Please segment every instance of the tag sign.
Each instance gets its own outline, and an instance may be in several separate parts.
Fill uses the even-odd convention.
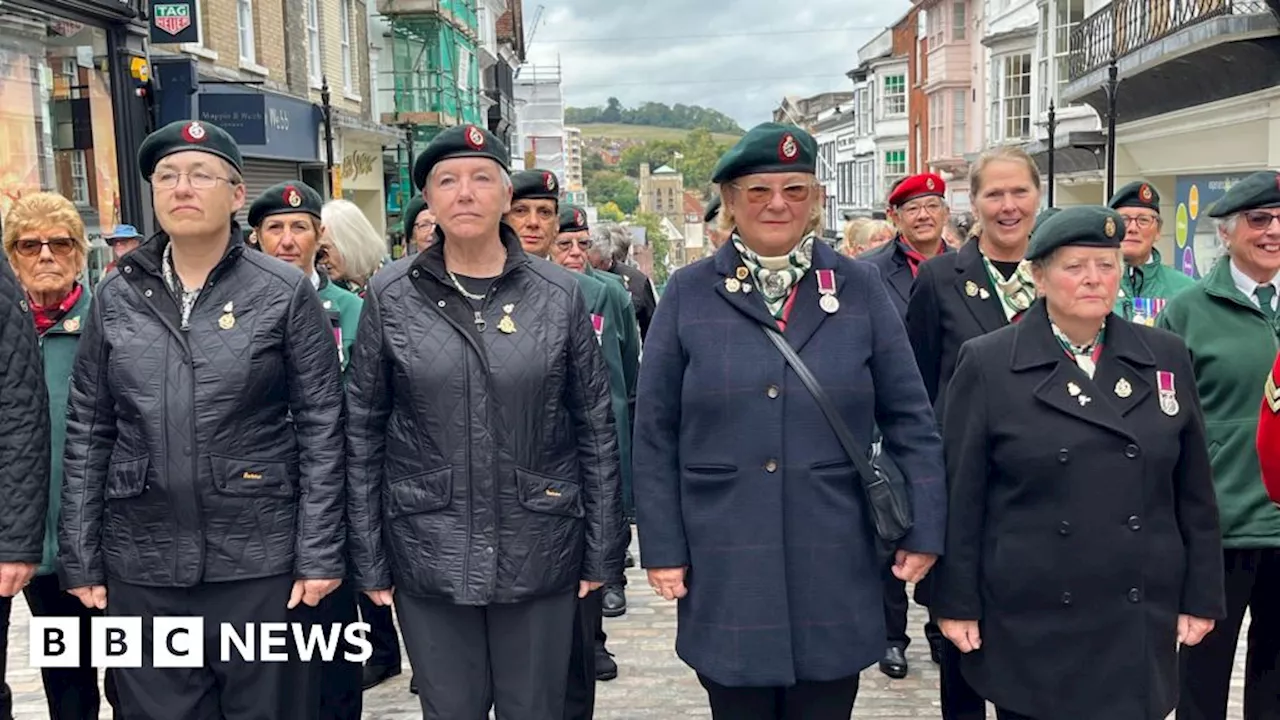
[[[168,1],[153,3],[151,7],[150,42],[159,44],[200,43],[199,15],[196,5],[196,0],[168,0]]]

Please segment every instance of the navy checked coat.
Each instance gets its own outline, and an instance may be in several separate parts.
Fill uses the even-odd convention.
[[[642,566],[649,568],[687,567],[688,595],[678,603],[677,653],[686,663],[715,682],[730,686],[777,686],[842,678],[861,672],[883,656],[885,631],[877,540],[867,514],[861,482],[816,402],[763,332],[761,325],[776,325],[758,292],[729,292],[725,283],[741,265],[736,249],[727,243],[715,254],[673,274],[648,334],[639,382],[633,468]],[[887,446],[908,478],[914,506],[914,530],[899,546],[917,552],[942,553],[945,528],[945,487],[941,441],[905,330],[876,268],[815,243],[813,268],[833,268],[841,307],[834,315],[821,311],[815,271],[808,272],[800,284],[785,334],[826,390],[855,436],[869,444],[873,424],[880,426]]]

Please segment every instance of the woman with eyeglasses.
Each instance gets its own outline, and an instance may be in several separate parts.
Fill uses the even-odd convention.
[[[52,456],[42,563],[23,593],[33,616],[79,617],[81,637],[89,637],[92,617],[101,617],[102,611],[86,607],[73,596],[62,591],[56,571],[58,521],[60,517],[67,402],[73,363],[92,300],[90,290],[82,281],[89,247],[83,220],[71,202],[57,193],[41,192],[20,197],[9,210],[4,223],[4,250],[21,286],[25,289],[39,337],[49,402]],[[98,672],[92,665],[89,642],[82,645],[78,667],[62,668],[46,667],[41,672],[51,720],[79,720],[98,717],[101,700],[98,685]],[[113,673],[106,673],[107,700],[114,705]]]
[[[1163,263],[1160,252],[1155,246],[1164,225],[1160,210],[1160,195],[1152,184],[1139,179],[1119,189],[1110,200],[1109,206],[1118,211],[1125,221],[1124,237],[1122,247],[1125,260],[1125,267],[1116,304],[1116,313],[1126,319],[1152,326],[1168,300],[1195,285],[1195,281],[1189,276]]]
[[[847,432],[852,452],[865,459],[876,425],[907,480],[914,525],[898,543],[894,574],[912,583],[927,574],[943,544],[945,497],[941,444],[905,331],[878,271],[817,241],[823,209],[816,176],[817,143],[799,127],[768,123],[755,127],[721,158],[713,176],[722,196],[721,226],[731,234],[715,255],[680,269],[671,277],[648,334],[637,396],[633,477],[642,565],[655,594],[679,601],[676,652],[695,670],[708,695],[713,718],[737,720],[847,720],[856,701],[860,672],[884,657],[886,635],[878,535],[864,482],[839,435]],[[795,353],[829,403],[819,403],[782,349]]]
[[[1207,211],[1227,252],[1195,287],[1169,301],[1156,324],[1181,336],[1192,353],[1194,377],[1167,377],[1169,388],[1195,382],[1203,401],[1209,454],[1220,513],[1226,575],[1227,616],[1204,642],[1181,653],[1182,702],[1177,713],[1179,720],[1217,719],[1225,717],[1239,634],[1246,609],[1251,617],[1244,675],[1244,718],[1280,718],[1280,574],[1280,512],[1264,490],[1256,444],[1260,413],[1258,394],[1264,387],[1280,346],[1277,301],[1280,276],[1280,172],[1260,171],[1238,182]]]

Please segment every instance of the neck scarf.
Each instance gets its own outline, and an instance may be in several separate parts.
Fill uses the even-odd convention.
[[[1056,338],[1066,354],[1092,379],[1095,373],[1097,363],[1103,348],[1106,327],[1104,319],[1103,325],[1091,343],[1082,346],[1073,344],[1066,335],[1056,324],[1051,321],[1051,327]]]
[[[184,287],[180,278],[176,272],[173,259],[173,244],[171,239],[166,245],[162,257],[162,272],[164,281],[172,293],[179,298],[181,310],[181,326],[182,330],[188,330],[191,312],[200,293],[200,288],[189,290]]]
[[[914,248],[899,235],[897,243],[907,260],[908,266],[914,278],[918,276],[918,270],[920,265],[927,259],[924,255]]]
[[[1024,260],[1020,263],[1012,277],[1007,280],[984,254],[983,261],[989,276],[996,289],[1006,316],[1010,322],[1014,322],[1029,308],[1036,298],[1036,289],[1028,261]]]
[[[732,240],[744,264],[750,272],[774,319],[782,319],[786,302],[793,288],[798,285],[811,266],[813,249],[816,236],[809,234],[786,256],[772,257],[762,256],[747,248],[738,235],[734,232]]]
[[[65,315],[75,306],[82,296],[83,287],[77,282],[70,293],[61,301],[55,305],[46,307],[38,305],[32,299],[28,298],[38,333],[42,334],[60,322]]]

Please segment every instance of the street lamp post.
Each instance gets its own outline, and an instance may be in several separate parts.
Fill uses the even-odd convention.
[[[1107,174],[1106,179],[1106,193],[1105,197],[1109,198],[1114,194],[1115,172],[1116,134],[1116,114],[1118,87],[1118,72],[1115,55],[1113,52],[1108,69],[1108,79],[1105,87],[1107,98],[1107,122],[1106,155]]]
[[[321,96],[325,136],[326,158],[326,178],[327,194],[332,200],[334,188],[334,158],[332,128],[332,107],[330,103],[330,91],[326,76],[322,76]]]
[[[1056,110],[1054,100],[1050,98],[1048,109],[1048,121],[1047,125],[1048,137],[1048,207],[1054,207],[1055,189],[1056,184],[1055,175],[1056,135]]]

